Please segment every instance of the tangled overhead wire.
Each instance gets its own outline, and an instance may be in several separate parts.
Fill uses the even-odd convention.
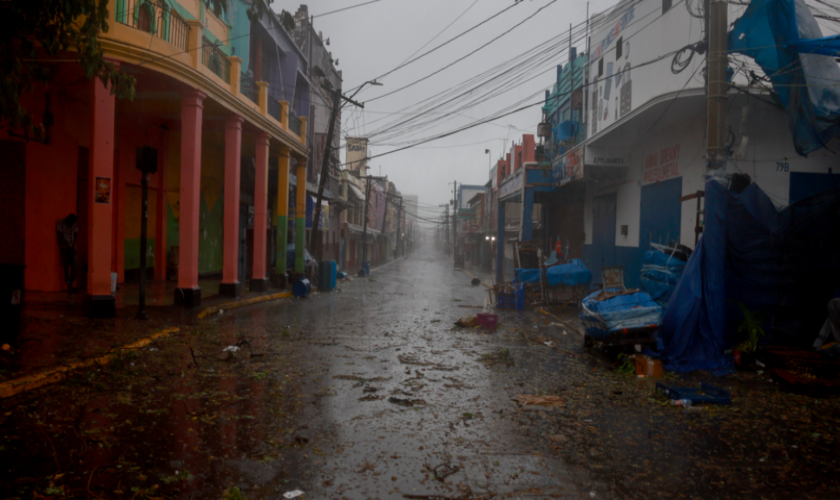
[[[672,74],[679,74],[688,67],[693,59],[695,53],[702,55],[705,54],[708,46],[706,41],[699,41],[699,42],[685,46],[673,56],[671,67]]]

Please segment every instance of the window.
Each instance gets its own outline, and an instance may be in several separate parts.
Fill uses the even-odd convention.
[[[600,58],[598,64],[598,77],[600,77],[602,76],[604,71],[603,62],[603,58]]]
[[[150,5],[144,4],[139,7],[137,26],[137,28],[143,31],[151,32],[151,20],[152,18],[149,6]]]
[[[623,37],[622,37],[617,40],[616,49],[616,60],[620,59],[622,57],[623,45]]]
[[[662,0],[662,12],[663,14],[667,12],[671,8],[672,4],[672,0]]]

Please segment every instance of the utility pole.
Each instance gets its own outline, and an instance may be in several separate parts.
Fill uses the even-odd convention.
[[[450,246],[449,237],[449,205],[448,203],[444,205],[446,210],[444,218],[444,228],[445,244],[444,249],[445,255],[448,255]]]
[[[316,255],[317,243],[320,239],[320,226],[321,206],[324,189],[328,175],[329,162],[334,134],[335,124],[340,106],[340,102],[342,98],[355,105],[363,109],[364,105],[346,97],[342,96],[340,88],[333,91],[333,101],[328,131],[326,141],[316,202],[314,209],[310,246],[313,255]],[[305,182],[305,180],[298,180],[298,182]]]
[[[401,229],[402,207],[403,200],[400,196],[400,201],[398,213],[397,218],[397,241],[395,257],[400,254],[402,238],[401,240]]]
[[[458,206],[459,202],[457,192],[457,181],[454,181],[453,204],[453,258],[455,266],[457,267],[459,255],[458,254],[457,226],[458,224],[457,216],[458,212]]]
[[[390,196],[387,192],[387,183],[386,185],[386,194],[384,208],[384,210],[381,233],[385,236],[386,243],[386,247],[389,243],[389,239],[387,230],[388,228],[387,226],[388,204]],[[387,260],[387,254],[386,257],[386,262]]]
[[[726,74],[727,64],[727,29],[728,3],[724,0],[710,0],[709,28],[708,32],[709,44],[707,56],[707,76],[708,80],[707,105],[707,175],[717,179],[724,179],[726,170],[726,154],[725,150],[726,128],[727,80]]]

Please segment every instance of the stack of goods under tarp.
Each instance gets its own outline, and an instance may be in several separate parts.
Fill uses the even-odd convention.
[[[592,273],[588,270],[580,259],[571,259],[568,263],[551,266],[546,269],[546,278],[550,286],[555,287],[562,285],[573,287],[578,286],[589,286],[592,279]]]
[[[616,334],[627,334],[637,330],[653,330],[657,328],[661,321],[663,314],[663,308],[653,300],[647,292],[632,291],[613,293],[601,291],[596,292],[586,297],[582,302],[582,311],[579,317],[583,320],[587,335],[596,340],[606,340]]]
[[[681,276],[691,252],[691,250],[681,245],[668,247],[662,245],[652,244],[653,249],[645,252],[641,273],[641,281],[642,289],[650,295],[652,299],[666,309],[672,294]]]

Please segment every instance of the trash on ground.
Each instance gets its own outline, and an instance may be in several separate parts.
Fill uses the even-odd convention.
[[[564,406],[565,404],[564,400],[558,396],[547,395],[547,396],[524,395],[520,394],[513,397],[512,399],[522,406],[540,406],[555,407]]]
[[[494,331],[497,329],[498,321],[498,317],[496,314],[486,313],[479,313],[476,317],[478,325],[485,330]]]
[[[239,349],[240,348],[234,345],[232,345],[223,349],[223,352],[237,352]]]
[[[300,490],[293,490],[283,494],[283,497],[287,499],[295,498],[304,494],[304,492]]]
[[[481,280],[477,278],[473,278],[471,281],[471,283],[473,286],[477,286],[481,284]]]
[[[657,359],[653,359],[648,356],[636,355],[635,358],[635,371],[637,376],[641,376],[659,378],[663,377],[663,367],[661,361]]]
[[[395,397],[389,397],[388,401],[391,403],[409,407],[417,405],[425,405],[426,403],[424,400],[420,399],[401,398]]]
[[[455,324],[456,326],[472,328],[478,326],[478,321],[476,316],[466,316],[459,319]]]
[[[657,381],[656,388],[656,392],[672,400],[685,400],[690,401],[692,405],[703,404],[718,404],[727,405],[731,404],[730,392],[703,382],[700,388],[669,387]]]

